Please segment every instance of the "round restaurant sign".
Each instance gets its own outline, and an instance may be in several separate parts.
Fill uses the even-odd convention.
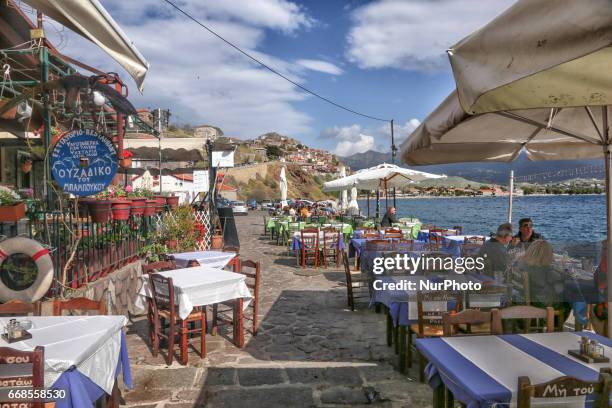
[[[56,144],[51,154],[52,175],[63,191],[79,196],[86,196],[95,194],[104,190],[112,181],[117,169],[117,154],[113,143],[106,137],[91,129],[69,131]]]

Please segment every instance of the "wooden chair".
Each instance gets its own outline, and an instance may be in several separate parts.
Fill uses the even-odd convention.
[[[474,309],[465,309],[460,312],[455,314],[448,313],[444,313],[442,318],[443,324],[443,336],[448,337],[453,336],[460,332],[458,329],[460,325],[464,325],[470,329],[466,331],[461,331],[461,334],[491,334],[491,326],[492,312],[476,310]],[[476,333],[472,333],[471,328],[473,325],[483,327],[483,330]]]
[[[286,230],[285,231],[284,240],[289,252],[291,249],[291,245],[293,241],[293,237],[295,233],[300,231],[300,223],[298,222],[289,222]]]
[[[398,243],[398,249],[405,249],[409,251],[412,251],[414,248],[414,240],[410,239],[400,239]]]
[[[503,320],[525,320],[525,325],[524,332],[528,332],[530,329],[530,319],[545,319],[546,323],[546,332],[550,333],[554,331],[554,309],[550,307],[543,309],[532,306],[524,305],[518,305],[497,310],[493,310],[492,325],[492,331],[494,335],[504,334],[503,325]]]
[[[161,261],[153,262],[145,264],[143,262],[142,266],[142,274],[145,275],[154,272],[165,271],[170,270],[177,269],[176,263],[172,259],[167,261]]]
[[[608,372],[602,369],[596,382],[583,381],[579,379],[567,376],[557,378],[545,383],[535,384],[531,384],[529,377],[525,376],[518,377],[518,387],[517,408],[531,408],[532,400],[536,400],[546,398],[546,403],[552,405],[563,403],[558,399],[583,396],[589,400],[594,397],[592,408],[609,408],[610,394],[612,391],[612,375]],[[559,402],[553,402],[548,399],[557,400]],[[534,406],[538,406],[537,401]]]
[[[417,291],[417,304],[418,322],[410,325],[407,333],[408,339],[408,346],[403,348],[407,350],[407,356],[408,366],[411,367],[412,357],[412,353],[411,334],[414,333],[417,338],[423,338],[440,337],[444,335],[443,324],[443,315],[449,312],[448,307],[449,302],[455,304],[456,309],[460,306],[460,300],[457,294],[449,291],[437,291],[427,292]],[[424,380],[425,357],[419,353],[419,378],[422,383]],[[402,358],[400,353],[400,359]]]
[[[353,312],[355,309],[355,299],[370,298],[369,287],[369,279],[367,275],[360,272],[352,273],[349,266],[348,256],[346,251],[342,251],[342,262],[344,267],[347,289],[347,298],[348,306]]]
[[[222,252],[232,252],[236,254],[236,256],[229,261],[226,265],[227,268],[235,272],[238,268],[239,256],[240,251],[240,247],[232,246],[225,246],[222,248]]]
[[[53,301],[53,316],[61,316],[64,310],[71,312],[76,311],[82,312],[89,311],[95,311],[97,315],[107,315],[107,310],[106,303],[102,300],[96,301],[83,297],[74,298],[65,300],[55,299]],[[85,313],[79,313],[80,315]]]
[[[323,244],[321,248],[322,256],[322,263],[327,267],[329,258],[335,262],[336,267],[338,267],[340,262],[340,240],[342,239],[341,232],[335,229],[331,228],[327,228],[323,230]]]
[[[390,233],[385,233],[384,237],[387,239],[392,239],[399,240],[404,238],[403,232],[402,234],[401,231],[398,233],[394,233],[396,232]]]
[[[178,305],[175,305],[175,301],[174,288],[172,278],[166,278],[158,274],[152,273],[149,277],[151,296],[150,308],[152,309],[150,315],[150,337],[152,342],[153,356],[157,356],[160,344],[160,338],[168,340],[168,352],[166,361],[168,365],[172,365],[173,357],[175,336],[177,335],[177,325],[179,325],[178,331],[181,337],[180,348],[180,358],[181,364],[186,364],[188,359],[187,350],[187,335],[194,333],[199,333],[201,337],[200,350],[201,359],[206,355],[205,341],[206,327],[206,314],[205,307],[201,309],[194,309],[185,319],[181,319],[178,315]],[[188,329],[187,323],[201,321],[201,327],[194,329]],[[169,330],[167,336],[164,332],[164,324],[163,320],[169,321]]]
[[[41,302],[27,303],[17,300],[11,300],[5,303],[0,304],[0,316],[21,316],[26,315],[41,316]]]
[[[307,261],[309,258],[313,259],[315,269],[319,267],[319,229],[312,229],[304,229],[300,232],[301,238],[301,246],[300,250],[301,258],[301,262],[302,268],[305,268]]]
[[[368,232],[364,234],[363,237],[364,238],[369,240],[370,239],[376,239],[380,238],[380,235],[376,232]]]
[[[263,219],[264,237],[267,237],[268,235],[268,229],[267,225],[268,221],[268,216],[267,218],[264,214]]]
[[[239,260],[238,265],[238,269],[234,272],[246,275],[246,285],[251,291],[253,297],[248,307],[252,309],[252,317],[244,313],[243,318],[252,322],[251,332],[253,336],[257,335],[259,324],[259,291],[261,280],[261,263],[250,260]],[[232,300],[213,305],[212,320],[212,332],[215,336],[218,330],[218,326],[223,325],[234,325],[234,316],[229,317],[229,313],[233,313],[235,306],[236,300]],[[219,305],[226,306],[222,309],[219,309]],[[236,331],[233,332],[236,336]]]
[[[9,380],[14,380],[22,383],[24,389],[29,387],[40,388],[44,388],[44,347],[38,346],[32,351],[21,351],[7,347],[0,347],[0,384],[9,384]],[[25,402],[21,403],[15,403],[14,406],[33,408],[40,408],[54,406],[54,404],[46,404],[42,402],[28,403]],[[8,391],[8,387],[0,387],[0,390]],[[1,407],[6,405],[0,403]],[[13,406],[7,403],[6,406]],[[16,387],[9,387],[13,389]]]
[[[397,228],[385,228],[384,233],[385,231],[385,235],[389,233],[397,233],[402,234],[402,233],[401,229]]]
[[[438,251],[440,250],[445,230],[441,229],[430,229],[429,232],[429,243],[428,248],[429,250]]]
[[[472,257],[477,256],[482,246],[482,244],[476,243],[463,243],[460,248],[460,252],[462,257]]]

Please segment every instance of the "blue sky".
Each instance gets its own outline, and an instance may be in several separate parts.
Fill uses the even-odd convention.
[[[215,0],[175,0],[178,5],[228,39],[302,85],[355,110],[379,117],[395,119],[397,135],[401,142],[453,88],[453,80],[444,50],[451,45],[490,20],[510,5],[512,0],[403,0],[364,1]],[[151,64],[142,96],[138,94],[132,81],[131,100],[139,107],[159,107],[172,109],[172,121],[193,124],[209,123],[221,127],[227,135],[248,139],[271,130],[297,138],[314,147],[323,147],[342,156],[372,149],[386,152],[390,146],[389,125],[350,114],[309,95],[253,63],[174,10],[162,0],[100,0]],[[93,45],[49,21],[51,37],[67,55],[81,59],[103,70],[122,72],[112,60]]]

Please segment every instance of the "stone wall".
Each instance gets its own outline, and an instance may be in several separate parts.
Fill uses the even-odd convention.
[[[136,315],[145,314],[145,310],[137,308],[134,303],[141,287],[141,281],[140,277],[142,274],[141,261],[137,261],[127,265],[103,278],[92,283],[87,287],[82,288],[71,293],[70,297],[86,297],[90,299],[97,300],[104,299],[107,303],[108,314],[123,315],[129,318],[129,314]],[[47,302],[43,306],[43,315],[51,314],[51,302]]]
[[[264,180],[268,172],[268,166],[274,162],[270,162],[268,163],[261,163],[226,169],[223,170],[228,176],[232,176],[237,182],[242,183],[248,183],[252,179],[256,178],[257,174],[261,176]]]

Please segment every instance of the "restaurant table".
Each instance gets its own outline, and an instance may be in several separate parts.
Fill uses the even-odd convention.
[[[377,303],[384,304],[388,309],[394,325],[407,326],[418,322],[418,314],[416,298],[416,291],[412,291],[396,289],[394,290],[373,290],[370,302],[370,307],[374,307]],[[374,278],[386,283],[396,283],[403,279],[409,281],[416,282],[420,279],[426,278],[433,282],[441,282],[442,280],[451,278],[459,282],[465,282],[469,281],[482,283],[487,282],[492,282],[491,278],[485,275],[479,274],[452,274],[430,274],[425,277],[421,275],[385,276],[374,276]],[[507,296],[498,294],[479,294],[476,290],[470,294],[470,303],[472,307],[481,308],[503,307],[507,302]],[[425,303],[432,307],[443,307],[445,302],[433,301]],[[449,311],[455,307],[454,303],[450,302],[446,305]],[[493,284],[497,286],[503,287],[503,285]]]
[[[31,339],[8,344],[0,337],[0,347],[8,347],[22,351],[32,351],[37,346],[44,346],[44,387],[66,391],[67,398],[56,401],[56,408],[77,408],[94,406],[96,401],[106,394],[111,395],[117,375],[123,372],[123,381],[128,388],[132,388],[132,381],[125,335],[123,329],[129,320],[123,316],[34,316],[32,317],[0,317],[0,326],[5,327],[10,319],[29,320],[34,324],[29,331],[32,335]],[[10,372],[11,376],[19,376],[18,372]]]
[[[192,251],[194,252],[173,253],[168,255],[173,257],[177,266],[183,268],[187,267],[190,261],[197,261],[202,266],[208,266],[214,268],[224,268],[237,254],[233,252],[213,251]]]
[[[473,237],[484,238],[486,242],[491,238],[480,235],[447,235],[442,237],[442,250],[450,255],[454,257],[461,257],[461,248],[464,243],[466,237]]]
[[[451,391],[455,399],[471,408],[479,408],[492,407],[496,404],[516,404],[518,381],[519,376],[528,376],[533,384],[544,383],[562,376],[570,376],[586,381],[598,381],[600,368],[610,367],[610,363],[588,364],[567,354],[569,349],[577,349],[580,336],[585,336],[598,341],[603,345],[607,356],[612,354],[612,340],[589,332],[560,332],[515,335],[451,337],[416,339],[416,347],[429,362],[426,368],[427,378],[434,391],[443,384]],[[570,398],[553,403],[549,400],[540,400],[540,405],[548,401],[548,405],[560,408],[569,407],[585,407],[585,396]],[[443,398],[438,398],[438,406],[443,406]]]

